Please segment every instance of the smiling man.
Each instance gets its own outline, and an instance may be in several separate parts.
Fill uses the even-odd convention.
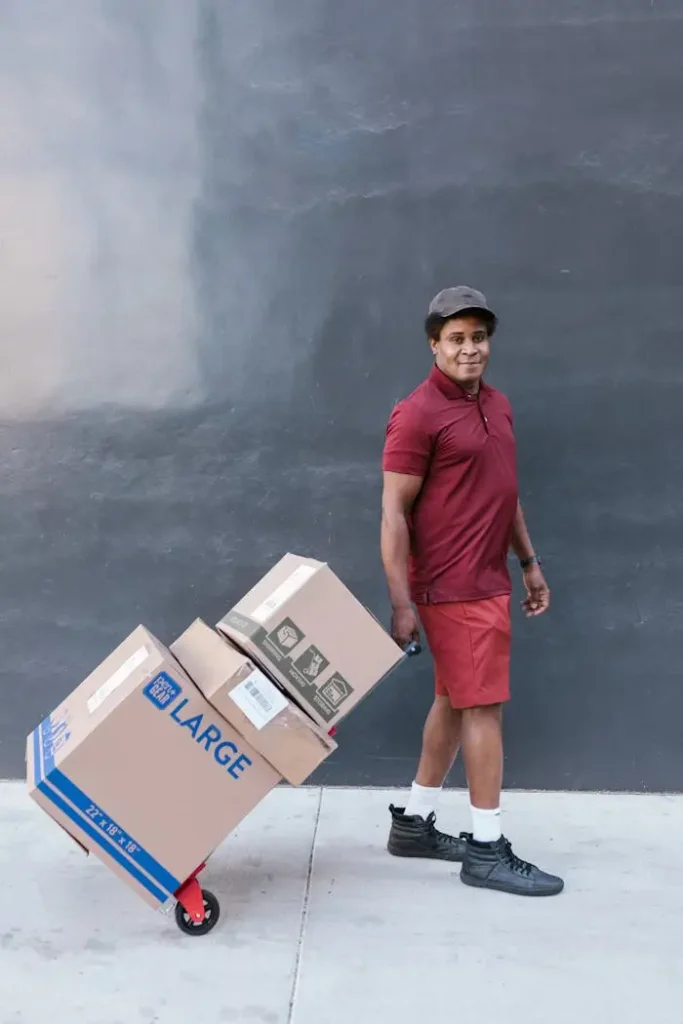
[[[421,621],[434,661],[436,695],[424,728],[422,755],[406,808],[391,807],[392,823],[388,846],[392,855],[462,861],[461,880],[469,885],[529,896],[555,895],[563,889],[563,881],[518,858],[501,832],[499,805],[503,771],[502,706],[509,699],[510,623],[511,582],[507,562],[510,548],[520,560],[526,592],[524,607],[527,616],[541,615],[549,607],[549,591],[526,527],[518,494],[512,410],[506,397],[483,381],[498,320],[481,293],[463,285],[442,290],[431,302],[425,327],[435,362],[429,377],[394,409],[388,425],[383,459],[384,481],[381,548],[392,604],[392,635],[401,646],[419,638]],[[435,829],[437,799],[461,745],[463,753],[471,805],[472,831],[455,838]]]

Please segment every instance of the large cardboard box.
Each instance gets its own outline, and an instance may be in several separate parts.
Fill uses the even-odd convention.
[[[198,618],[171,646],[171,651],[207,699],[287,781],[295,785],[302,784],[337,747],[336,742],[319,727],[246,655]]]
[[[218,630],[253,657],[276,679],[317,722],[328,729],[347,715],[402,659],[403,653],[383,628],[325,564],[288,553],[218,624]]]
[[[167,649],[143,627],[138,628],[32,733],[27,742],[28,784],[32,798],[88,851],[94,854],[153,907],[163,904],[280,780],[278,772],[208,703]]]

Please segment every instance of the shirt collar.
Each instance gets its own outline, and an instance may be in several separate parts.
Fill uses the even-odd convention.
[[[471,399],[472,396],[462,388],[459,384],[452,380],[434,364],[429,376],[430,382],[446,397],[450,399]],[[485,392],[488,388],[483,379],[480,383],[480,393]]]

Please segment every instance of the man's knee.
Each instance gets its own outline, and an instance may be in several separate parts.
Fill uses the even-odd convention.
[[[484,722],[495,721],[500,722],[502,717],[502,711],[503,705],[499,703],[495,704],[476,706],[462,710],[463,719],[470,722]]]
[[[460,721],[462,714],[461,710],[452,707],[449,696],[441,695],[435,695],[431,711],[432,715],[438,717],[443,720],[452,720],[456,722]]]

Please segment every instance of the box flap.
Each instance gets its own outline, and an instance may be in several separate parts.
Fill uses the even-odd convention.
[[[201,620],[197,620],[171,646],[171,651],[206,698],[224,719],[234,726],[285,779],[295,785],[301,784],[337,747],[336,743],[266,674],[250,656],[238,649]]]
[[[236,683],[250,674],[254,666],[248,655],[241,652],[233,645],[228,644],[199,617],[191,625],[170,647],[171,652],[209,702],[215,706],[216,695],[226,683],[232,681]]]
[[[308,715],[328,730],[346,715],[402,661],[403,653],[379,622],[356,598],[326,564],[288,555],[249,592],[217,625],[218,631],[245,651],[303,707]]]
[[[59,767],[99,725],[143,680],[156,674],[164,662],[164,649],[157,639],[143,626],[138,626],[112,653],[75,688],[41,724],[44,736],[49,742],[53,766]]]

